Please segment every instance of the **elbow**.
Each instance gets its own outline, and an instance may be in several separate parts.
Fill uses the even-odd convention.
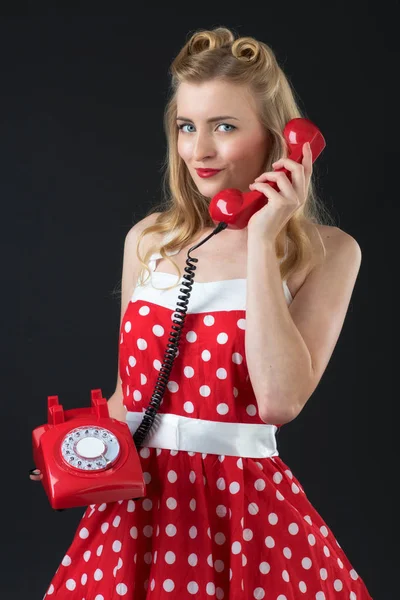
[[[278,405],[266,401],[259,410],[259,415],[261,419],[265,424],[282,425],[286,424],[294,420],[298,416],[304,406],[294,402],[286,404],[282,403]]]

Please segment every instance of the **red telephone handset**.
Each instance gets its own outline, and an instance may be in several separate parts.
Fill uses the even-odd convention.
[[[248,222],[252,215],[263,207],[268,201],[265,195],[258,191],[253,191],[242,193],[239,189],[229,188],[218,192],[212,199],[209,206],[209,212],[214,222],[226,222],[228,228],[237,229],[242,229],[247,226]],[[302,162],[302,150],[304,143],[309,142],[311,147],[313,163],[320,154],[326,145],[324,137],[318,128],[309,120],[305,118],[295,118],[286,123],[283,133],[289,149],[288,158],[297,162]],[[284,171],[290,180],[290,172],[284,167],[275,171]],[[268,182],[274,189],[279,190],[275,182]]]

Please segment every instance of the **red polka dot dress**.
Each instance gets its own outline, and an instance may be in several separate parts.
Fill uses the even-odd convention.
[[[245,358],[246,301],[246,279],[194,284],[178,352],[154,428],[139,453],[146,484],[146,498],[88,506],[72,541],[44,596],[44,600],[254,600],[367,600],[371,598],[361,578],[350,563],[328,526],[310,503],[300,483],[278,455],[275,437],[277,426],[264,424],[259,416]],[[121,324],[120,341],[120,372],[128,425],[134,432],[152,395],[163,359],[180,289],[157,290],[176,283],[176,276],[155,271],[157,254],[151,260],[152,280],[136,287]],[[284,281],[283,289],[288,305],[292,298]]]

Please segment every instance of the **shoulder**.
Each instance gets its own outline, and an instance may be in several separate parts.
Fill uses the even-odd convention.
[[[322,258],[322,263],[328,264],[332,262],[339,262],[345,259],[349,260],[353,263],[360,264],[362,255],[360,246],[357,241],[353,236],[336,226],[315,225],[315,238],[313,242],[316,254]],[[320,242],[317,243],[316,236],[320,237]]]
[[[125,238],[125,245],[135,250],[141,233],[147,228],[155,224],[159,215],[162,213],[158,212],[155,212],[146,216],[140,220],[135,223],[128,231]],[[149,234],[143,238],[143,246],[146,247],[150,244],[153,238],[153,234]]]

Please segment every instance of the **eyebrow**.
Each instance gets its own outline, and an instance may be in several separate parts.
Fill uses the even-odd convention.
[[[236,120],[240,120],[237,118],[232,116],[224,115],[222,116],[218,116],[211,118],[207,119],[207,123],[210,123],[222,120],[231,119]],[[177,116],[176,120],[180,120],[192,123],[194,122],[190,119],[184,117],[178,116]]]

